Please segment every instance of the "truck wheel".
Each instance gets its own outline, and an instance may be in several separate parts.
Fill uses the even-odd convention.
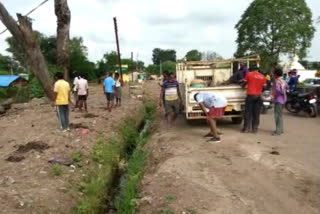
[[[241,124],[243,120],[243,118],[241,117],[233,117],[231,118],[234,125],[235,124]]]

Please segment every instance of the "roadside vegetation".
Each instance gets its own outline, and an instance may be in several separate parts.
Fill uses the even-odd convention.
[[[109,138],[102,134],[97,138],[97,142],[91,152],[90,157],[91,163],[83,180],[78,185],[79,191],[83,192],[83,197],[76,208],[73,209],[71,213],[75,214],[100,213],[104,213],[108,207],[108,203],[112,198],[112,191],[119,180],[122,174],[124,174],[124,181],[115,200],[115,206],[118,213],[135,213],[135,201],[137,197],[137,188],[143,176],[145,159],[147,154],[143,150],[143,146],[147,143],[151,125],[155,117],[155,113],[156,105],[152,103],[146,103],[142,106],[139,114],[127,118],[119,125],[118,130],[117,137]],[[71,156],[75,160],[81,159],[81,154],[75,153]],[[141,129],[146,126],[144,125],[148,123],[147,128]]]

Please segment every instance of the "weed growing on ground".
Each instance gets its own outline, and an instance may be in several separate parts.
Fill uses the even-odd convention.
[[[146,156],[145,152],[139,149],[133,153],[131,158],[129,159],[128,170],[125,184],[120,195],[116,200],[116,205],[117,213],[120,214],[135,213],[136,200],[137,196],[137,187],[141,180],[143,176],[144,162]]]
[[[53,177],[55,176],[59,176],[62,175],[63,171],[62,166],[56,163],[57,164],[53,164],[49,172],[49,175]]]
[[[154,211],[153,210],[152,214],[176,214],[174,212],[169,209],[160,209],[162,210]]]
[[[79,151],[75,151],[77,152],[73,152],[71,156],[73,162],[77,163],[80,162],[83,156],[83,153]]]
[[[169,203],[170,203],[176,200],[176,196],[172,194],[169,194],[165,196],[165,200]]]

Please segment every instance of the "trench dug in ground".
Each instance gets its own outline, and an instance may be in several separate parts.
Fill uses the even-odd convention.
[[[0,205],[1,213],[11,214],[40,213],[38,214],[55,213],[70,213],[71,209],[76,206],[84,194],[79,189],[79,184],[87,172],[86,168],[91,164],[90,154],[98,136],[102,133],[108,137],[114,136],[118,125],[124,118],[138,113],[141,101],[137,99],[129,99],[128,90],[127,86],[123,88],[123,95],[122,106],[114,109],[111,113],[105,110],[106,102],[104,94],[101,93],[102,86],[101,85],[90,85],[90,95],[88,99],[89,114],[77,111],[70,112],[71,132],[63,133],[58,130],[58,123],[56,117],[55,109],[48,104],[44,104],[42,100],[35,99],[28,103],[24,104],[14,104],[10,110],[0,117],[0,162]],[[58,163],[59,167],[53,167],[49,160],[53,163]]]

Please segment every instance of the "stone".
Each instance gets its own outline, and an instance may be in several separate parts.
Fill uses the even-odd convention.
[[[2,186],[6,187],[10,186],[15,183],[15,180],[10,176],[5,176],[4,178],[0,179],[0,186]]]

